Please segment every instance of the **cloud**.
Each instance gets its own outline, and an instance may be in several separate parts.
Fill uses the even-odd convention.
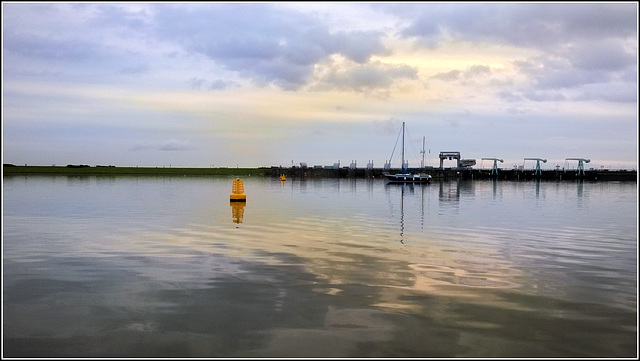
[[[324,90],[335,89],[362,92],[381,90],[385,90],[391,86],[397,81],[405,79],[414,80],[418,78],[418,70],[414,67],[401,64],[386,64],[379,61],[376,61],[365,64],[357,64],[346,61],[334,60],[326,65],[326,70],[322,71],[317,88]]]
[[[513,103],[522,101],[523,99],[520,95],[515,92],[507,90],[502,90],[497,93],[497,96],[501,99],[507,102]]]
[[[431,79],[436,79],[446,81],[454,81],[459,79],[462,73],[460,70],[454,70],[456,69],[446,72],[437,73],[437,74],[431,77]]]
[[[194,77],[190,79],[189,78],[188,82],[192,90],[193,89],[201,89],[206,80],[200,78]]]
[[[625,44],[620,41],[612,41],[608,39],[600,39],[581,43],[577,45],[568,46],[566,52],[566,56],[573,66],[579,69],[598,71],[619,71],[637,65],[637,60],[636,53],[625,49]]]
[[[198,149],[188,141],[184,141],[173,139],[171,139],[160,143],[145,141],[139,142],[133,145],[129,150],[132,151],[156,150],[165,151],[188,151]]]
[[[217,79],[217,80],[212,81],[209,86],[210,91],[211,90],[224,90],[228,88],[240,86],[238,84],[232,81],[225,81],[221,79]]]
[[[10,30],[4,33],[3,50],[11,52],[27,57],[39,59],[43,59],[50,62],[60,62],[81,63],[94,58],[102,56],[102,52],[96,43],[77,39],[57,38],[43,35],[20,33]]]
[[[491,75],[491,70],[489,66],[483,65],[472,65],[464,71],[459,70],[455,69],[447,72],[441,72],[434,75],[429,78],[433,79],[445,81],[454,81],[459,80],[462,78],[467,79],[471,79]]]
[[[572,101],[579,98],[598,97],[604,100],[605,89],[612,89],[610,83],[615,82],[621,89],[613,93],[624,93],[624,89],[637,84],[637,3],[590,3],[570,4],[544,3],[515,4],[501,3],[483,4],[431,4],[427,6],[404,5],[389,6],[384,9],[411,19],[398,34],[419,44],[435,48],[443,44],[451,42],[509,46],[536,51],[537,55],[524,58],[515,57],[512,62],[519,74],[525,76],[528,83],[515,90],[523,96],[509,96],[503,92],[501,98],[513,102],[517,97],[536,101],[549,100],[561,100]],[[456,81],[468,76],[489,75],[490,69],[477,67],[464,73],[459,68],[441,72],[430,78],[445,81]],[[588,86],[592,88],[594,84],[600,84],[601,90],[593,90],[579,97],[568,94],[568,90],[579,90]],[[622,79],[627,81],[628,85],[623,84]]]
[[[167,151],[181,151],[192,150],[196,149],[195,147],[191,145],[189,141],[183,141],[172,139],[161,144],[158,149],[160,150]]]
[[[149,72],[151,67],[147,64],[140,64],[138,65],[122,68],[119,72],[120,74],[129,75],[141,75]]]
[[[637,87],[633,86],[625,87],[621,86],[610,89],[599,87],[595,87],[594,89],[588,88],[572,99],[576,101],[589,101],[596,100],[617,103],[636,103],[638,99]]]
[[[523,97],[529,100],[534,101],[560,101],[565,100],[565,96],[558,92],[550,92],[532,91],[522,92]]]
[[[438,43],[449,40],[487,43],[530,47],[546,51],[560,47],[569,42],[584,39],[616,37],[620,36],[631,37],[636,36],[637,4],[629,3],[614,4],[594,3],[571,4],[549,3],[536,3],[520,4],[498,3],[457,4],[431,4],[427,6],[416,5],[407,7],[401,5],[387,8],[391,12],[402,13],[403,17],[409,16],[407,9],[413,9],[414,19],[400,32],[401,36],[429,43]]]
[[[221,91],[230,88],[240,86],[236,82],[219,79],[213,81],[209,81],[205,79],[196,77],[192,77],[187,81],[189,85],[192,90],[202,90]]]
[[[222,159],[229,144],[245,144],[237,139],[248,139],[274,151],[246,156],[252,162],[259,157],[268,163],[297,152],[285,138],[296,139],[320,129],[330,137],[321,137],[314,151],[326,148],[327,141],[356,129],[364,143],[370,141],[360,127],[373,119],[400,119],[424,125],[427,135],[441,127],[455,136],[442,147],[468,140],[458,136],[478,122],[464,121],[452,133],[445,119],[459,120],[455,110],[465,108],[471,112],[468,119],[486,116],[492,125],[519,124],[512,119],[553,114],[536,129],[547,129],[547,124],[563,124],[568,113],[580,113],[580,120],[601,115],[626,117],[635,128],[637,121],[637,4],[629,3],[523,3],[356,3],[346,4],[208,3],[3,3],[3,124],[24,126],[25,133],[13,132],[6,144],[28,144],[26,126],[46,129],[42,134],[75,141],[73,128],[106,122],[118,130],[117,134],[100,131],[87,143],[113,150],[116,141],[124,159],[163,162],[172,157],[207,163],[214,153]],[[350,139],[338,142],[330,157],[338,156],[354,141]],[[513,131],[513,143],[524,141],[520,129]],[[382,125],[369,132],[384,139]],[[469,142],[490,137],[481,130]],[[195,149],[199,149],[185,158],[179,151]],[[39,149],[55,149],[57,143],[48,143]],[[232,129],[231,124],[247,124],[242,130]],[[152,134],[170,134],[155,141]],[[398,123],[389,132],[398,135]],[[44,151],[46,159],[56,152]],[[152,141],[135,143],[138,138]]]
[[[382,134],[387,135],[399,135],[399,132],[401,121],[393,117],[385,120],[376,120],[372,121],[374,127],[376,131]]]
[[[481,65],[474,65],[470,67],[464,72],[464,77],[468,79],[482,76],[491,74],[491,70],[489,66]]]
[[[228,70],[234,71],[260,85],[274,84],[284,89],[293,90],[304,86],[312,77],[315,64],[334,54],[339,54],[357,63],[366,63],[372,55],[385,53],[386,49],[380,39],[382,35],[376,32],[356,31],[331,33],[327,26],[312,16],[267,4],[191,4],[187,6],[163,4],[156,7],[155,18],[155,32],[159,39],[177,44],[190,53],[203,55]]]

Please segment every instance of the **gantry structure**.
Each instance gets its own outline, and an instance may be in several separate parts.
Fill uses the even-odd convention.
[[[585,175],[584,170],[584,163],[589,163],[590,161],[590,159],[582,158],[567,158],[564,160],[576,160],[578,161],[577,174],[579,176],[583,176]]]
[[[493,160],[493,167],[490,173],[491,176],[497,176],[498,171],[497,164],[498,161],[502,163],[505,161],[503,159],[493,158],[482,158],[482,160]]]
[[[541,176],[541,173],[540,162],[546,163],[547,161],[547,159],[537,158],[524,158],[524,161],[529,160],[535,160],[536,162],[536,168],[534,172],[534,176]],[[524,169],[524,165],[523,163],[523,167]]]

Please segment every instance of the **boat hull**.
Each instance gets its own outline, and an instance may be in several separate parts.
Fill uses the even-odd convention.
[[[431,181],[432,177],[429,175],[404,174],[383,174],[388,181],[394,183],[428,183]]]

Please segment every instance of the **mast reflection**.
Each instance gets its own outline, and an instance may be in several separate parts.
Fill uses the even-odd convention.
[[[405,228],[404,198],[406,194],[411,195],[415,194],[415,185],[410,183],[404,184],[390,183],[386,183],[385,185],[388,191],[390,188],[399,187],[400,189],[400,234],[400,243],[404,244]],[[426,186],[429,185],[421,184],[417,186],[419,186],[421,190],[420,199],[421,206],[420,209],[421,213],[420,218],[421,227],[425,226],[424,225],[424,191]],[[391,202],[390,205],[392,207]]]

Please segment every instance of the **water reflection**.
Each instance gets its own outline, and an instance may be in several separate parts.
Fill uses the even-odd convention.
[[[439,198],[440,202],[454,203],[458,203],[460,199],[460,184],[461,180],[449,181],[444,181],[440,180],[439,183]]]
[[[246,206],[246,202],[230,202],[230,205],[232,209],[232,216],[233,222],[238,224],[243,222],[244,210]]]
[[[538,191],[529,182],[457,181],[428,185],[389,185],[380,180],[288,180],[290,187],[282,187],[277,179],[248,179],[252,213],[241,228],[246,203],[230,202],[233,223],[228,223],[229,179],[104,181],[68,184],[66,180],[18,181],[4,183],[4,356],[119,357],[599,357],[633,356],[637,348],[637,281],[636,188],[612,184],[541,183],[539,192],[551,195],[530,203]],[[587,192],[595,207],[575,205]]]
[[[399,201],[400,205],[399,214],[399,227],[400,243],[404,244],[405,228],[405,200],[408,199],[415,200],[416,196],[416,186],[420,190],[418,199],[419,205],[420,223],[421,229],[424,229],[425,211],[425,192],[430,187],[429,184],[416,184],[408,183],[404,184],[400,183],[385,183],[386,192],[390,204],[389,206],[391,214],[393,215],[393,208],[391,205],[390,190],[399,190]],[[373,192],[373,188],[372,186],[369,193]]]
[[[577,181],[577,192],[578,198],[582,198],[584,195],[584,180],[581,180],[581,179]]]

